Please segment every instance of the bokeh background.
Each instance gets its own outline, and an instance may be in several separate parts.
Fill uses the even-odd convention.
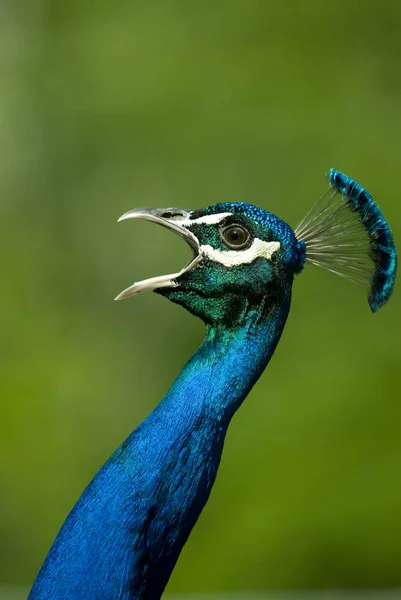
[[[182,267],[190,255],[184,242],[149,223],[115,221],[124,211],[139,206],[199,208],[220,201],[249,201],[278,214],[294,226],[326,187],[325,172],[333,166],[360,180],[378,199],[399,241],[401,234],[400,175],[401,129],[401,5],[398,0],[362,1],[163,0],[106,2],[97,0],[2,0],[0,7],[0,174],[1,254],[0,583],[30,586],[63,520],[94,473],[132,429],[152,410],[203,336],[203,323],[152,293],[118,304],[112,298],[134,281]],[[292,311],[284,335],[269,367],[232,422],[215,488],[170,580],[168,592],[394,588],[401,585],[401,426],[400,291],[380,313],[372,317],[362,289],[323,271],[308,267],[295,283]]]

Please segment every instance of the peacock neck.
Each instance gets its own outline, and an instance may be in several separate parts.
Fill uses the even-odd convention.
[[[160,598],[180,553],[208,498],[215,479],[229,422],[270,359],[281,335],[289,310],[289,299],[278,306],[261,306],[245,311],[242,318],[230,324],[209,324],[203,344],[188,362],[159,405],[133,432],[103,466],[86,489],[66,520],[49,553],[29,596],[30,600],[57,598],[65,600],[91,600],[105,598],[124,600],[155,600]]]

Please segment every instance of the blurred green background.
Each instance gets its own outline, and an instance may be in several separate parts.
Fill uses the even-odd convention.
[[[380,202],[398,240],[401,234],[400,181],[401,119],[401,5],[398,0],[356,1],[169,0],[104,2],[97,0],[3,0],[0,6],[0,154],[1,268],[0,583],[31,584],[62,522],[91,477],[121,441],[152,410],[203,336],[203,324],[180,308],[151,293],[117,304],[112,297],[136,280],[181,268],[190,255],[185,243],[160,228],[141,222],[115,223],[124,211],[139,206],[199,208],[220,201],[248,201],[264,207],[295,225],[326,187],[324,173],[333,166],[360,180]],[[183,551],[168,588],[171,593],[233,590],[391,587],[401,585],[401,426],[400,291],[378,315],[372,316],[362,290],[328,273],[309,267],[295,282],[292,311],[283,338],[268,369],[236,416],[228,434],[219,475],[209,502]]]

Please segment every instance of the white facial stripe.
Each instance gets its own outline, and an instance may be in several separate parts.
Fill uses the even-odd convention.
[[[208,215],[191,220],[192,219],[187,219],[179,221],[180,225],[189,226],[195,224],[199,225],[200,224],[205,224],[210,225],[217,224],[227,217],[232,215],[232,213],[227,212],[225,213],[221,213]]]
[[[201,254],[214,261],[220,263],[229,268],[240,265],[252,263],[257,258],[261,257],[270,260],[274,252],[280,249],[280,243],[276,241],[268,242],[255,238],[251,247],[246,250],[240,251],[230,250],[226,251],[218,250],[209,245],[201,245],[200,250]]]

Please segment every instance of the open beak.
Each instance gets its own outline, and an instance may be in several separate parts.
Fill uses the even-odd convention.
[[[138,208],[127,212],[118,219],[118,221],[134,218],[143,219],[157,223],[176,233],[186,241],[191,247],[193,252],[193,256],[189,263],[180,271],[176,273],[151,278],[137,282],[120,293],[114,300],[119,300],[133,296],[143,291],[151,291],[160,288],[170,288],[179,286],[178,278],[198,265],[201,260],[199,248],[200,245],[198,240],[186,227],[190,222],[190,218],[191,211],[175,208],[164,209]]]

